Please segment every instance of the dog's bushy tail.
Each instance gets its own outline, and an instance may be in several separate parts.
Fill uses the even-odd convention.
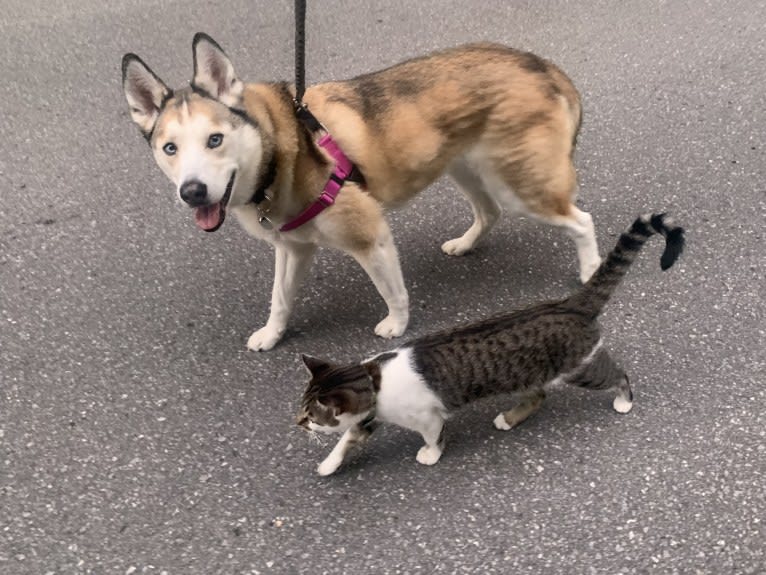
[[[672,266],[683,251],[685,241],[683,228],[674,225],[671,219],[662,214],[648,214],[638,217],[629,229],[621,235],[615,247],[587,283],[575,294],[569,298],[569,302],[594,317],[598,316],[647,240],[654,234],[661,234],[665,237],[666,245],[660,260],[661,269],[666,270]]]

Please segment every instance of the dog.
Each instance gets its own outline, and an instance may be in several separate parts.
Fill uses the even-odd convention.
[[[194,76],[190,86],[173,92],[136,54],[125,54],[122,64],[123,87],[132,117],[152,149],[157,164],[176,186],[179,199],[193,209],[196,224],[205,231],[217,231],[230,210],[248,233],[274,245],[276,260],[270,312],[267,324],[250,335],[247,345],[252,350],[271,350],[285,331],[297,291],[319,246],[339,249],[352,256],[367,272],[388,307],[388,315],[375,326],[375,334],[387,338],[401,336],[409,321],[409,304],[396,249],[383,209],[402,205],[446,171],[473,207],[473,223],[463,235],[442,244],[443,253],[457,256],[470,251],[487,235],[504,208],[564,228],[576,244],[581,282],[585,282],[600,264],[592,217],[574,206],[577,182],[572,156],[581,121],[581,99],[569,78],[555,65],[531,53],[489,43],[471,44],[439,52],[345,81],[329,82],[310,87],[302,100],[363,175],[363,181],[344,181],[332,205],[290,232],[279,229],[317,200],[333,171],[334,162],[296,115],[294,87],[286,82],[244,84],[221,47],[210,37],[199,32],[193,39]]]

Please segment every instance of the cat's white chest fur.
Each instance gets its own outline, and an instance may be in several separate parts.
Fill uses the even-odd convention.
[[[381,385],[377,397],[377,418],[411,429],[420,429],[425,421],[429,420],[433,415],[437,414],[446,419],[447,411],[444,405],[437,395],[428,387],[423,379],[413,368],[412,350],[408,348],[397,349],[397,356],[389,361],[385,362],[381,368]]]

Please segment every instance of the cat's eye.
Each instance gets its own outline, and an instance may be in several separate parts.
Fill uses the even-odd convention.
[[[177,146],[172,142],[168,142],[163,146],[163,150],[166,155],[171,156],[175,155],[177,151]]]
[[[207,143],[207,147],[213,149],[218,147],[222,144],[224,136],[219,133],[215,133],[210,136]]]

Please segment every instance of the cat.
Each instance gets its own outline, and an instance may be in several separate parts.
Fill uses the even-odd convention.
[[[588,282],[567,299],[535,305],[526,309],[414,339],[398,348],[357,364],[339,365],[305,355],[303,360],[311,375],[296,422],[307,430],[328,433],[343,432],[341,439],[316,470],[323,476],[336,472],[350,448],[366,440],[380,422],[389,422],[419,432],[425,441],[415,457],[420,464],[433,465],[440,459],[444,446],[444,424],[448,415],[469,402],[494,394],[514,394],[519,400],[516,406],[497,415],[493,422],[497,429],[508,430],[518,425],[539,409],[545,398],[545,389],[560,382],[595,390],[616,389],[613,407],[618,413],[628,413],[632,407],[633,397],[627,376],[603,347],[597,318],[634,259],[650,236],[659,233],[665,237],[666,245],[660,261],[662,271],[671,267],[684,249],[684,231],[662,213],[640,216],[620,237],[615,247]]]

